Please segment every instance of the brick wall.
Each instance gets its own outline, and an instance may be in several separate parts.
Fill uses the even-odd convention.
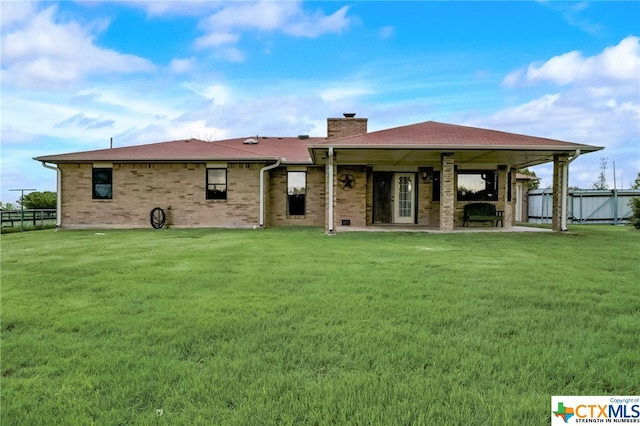
[[[338,166],[337,169],[335,195],[336,201],[334,214],[337,226],[341,226],[342,220],[350,220],[350,226],[361,227],[366,226],[367,210],[366,199],[367,201],[367,175],[365,167],[351,166]],[[352,189],[343,189],[343,184],[339,181],[340,177],[348,174],[352,176],[356,179]]]
[[[368,118],[327,118],[327,137],[329,140],[337,138],[367,133],[367,126]]]
[[[562,213],[561,209],[562,205],[563,167],[568,163],[568,154],[554,154],[553,175],[552,214],[552,229],[555,231],[562,231],[562,225],[561,221],[562,217]]]
[[[460,214],[455,207],[455,190],[456,192],[454,165],[454,157],[452,153],[443,153],[441,156],[441,185],[439,229],[445,231],[452,231],[454,226],[454,214],[456,218]]]
[[[269,194],[269,212],[267,226],[299,225],[308,226],[323,226],[325,221],[325,184],[324,167],[306,167],[306,211],[304,216],[287,216],[287,167],[280,167],[275,169],[271,170],[270,177]]]
[[[507,166],[499,165],[498,168],[498,201],[496,204],[496,210],[502,210],[504,217],[503,222],[505,227],[509,227],[512,226],[513,220],[512,203],[508,201],[509,181],[509,176],[510,170]],[[512,191],[512,201],[514,195]]]
[[[417,174],[418,184],[417,188],[418,188],[417,212],[417,223],[421,226],[429,226],[433,223],[438,223],[436,222],[432,222],[432,212],[433,208],[432,195],[433,186],[432,182],[424,182],[421,178],[419,173]]]
[[[227,186],[227,200],[207,200],[205,192],[206,180],[206,164],[181,163],[169,164],[117,164],[113,165],[113,200],[92,200],[92,164],[59,164],[62,174],[62,227],[150,228],[149,211],[155,207],[162,207],[168,214],[167,225],[178,227],[251,227],[259,223],[259,170],[265,164],[240,163],[228,165]]]

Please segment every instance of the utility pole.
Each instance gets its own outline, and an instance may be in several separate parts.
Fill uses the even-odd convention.
[[[24,228],[24,192],[27,191],[36,191],[36,189],[10,189],[10,191],[20,191],[21,193],[21,199],[20,197],[21,203],[21,232],[23,232]]]

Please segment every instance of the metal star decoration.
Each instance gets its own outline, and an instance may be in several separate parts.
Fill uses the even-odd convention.
[[[349,174],[344,174],[340,176],[339,181],[342,185],[342,190],[347,190],[352,189],[355,185],[355,178],[353,175]]]

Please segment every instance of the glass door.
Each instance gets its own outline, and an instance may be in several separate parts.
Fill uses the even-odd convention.
[[[415,173],[395,173],[394,204],[394,223],[415,223]]]

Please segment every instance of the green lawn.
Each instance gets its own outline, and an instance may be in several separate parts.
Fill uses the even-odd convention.
[[[477,233],[473,234],[347,233],[327,237],[321,229],[214,230],[42,231],[2,235],[1,284],[1,425],[137,424],[144,425],[423,425],[550,424],[551,395],[639,395],[640,387],[640,232],[625,226],[573,226],[570,233]]]

